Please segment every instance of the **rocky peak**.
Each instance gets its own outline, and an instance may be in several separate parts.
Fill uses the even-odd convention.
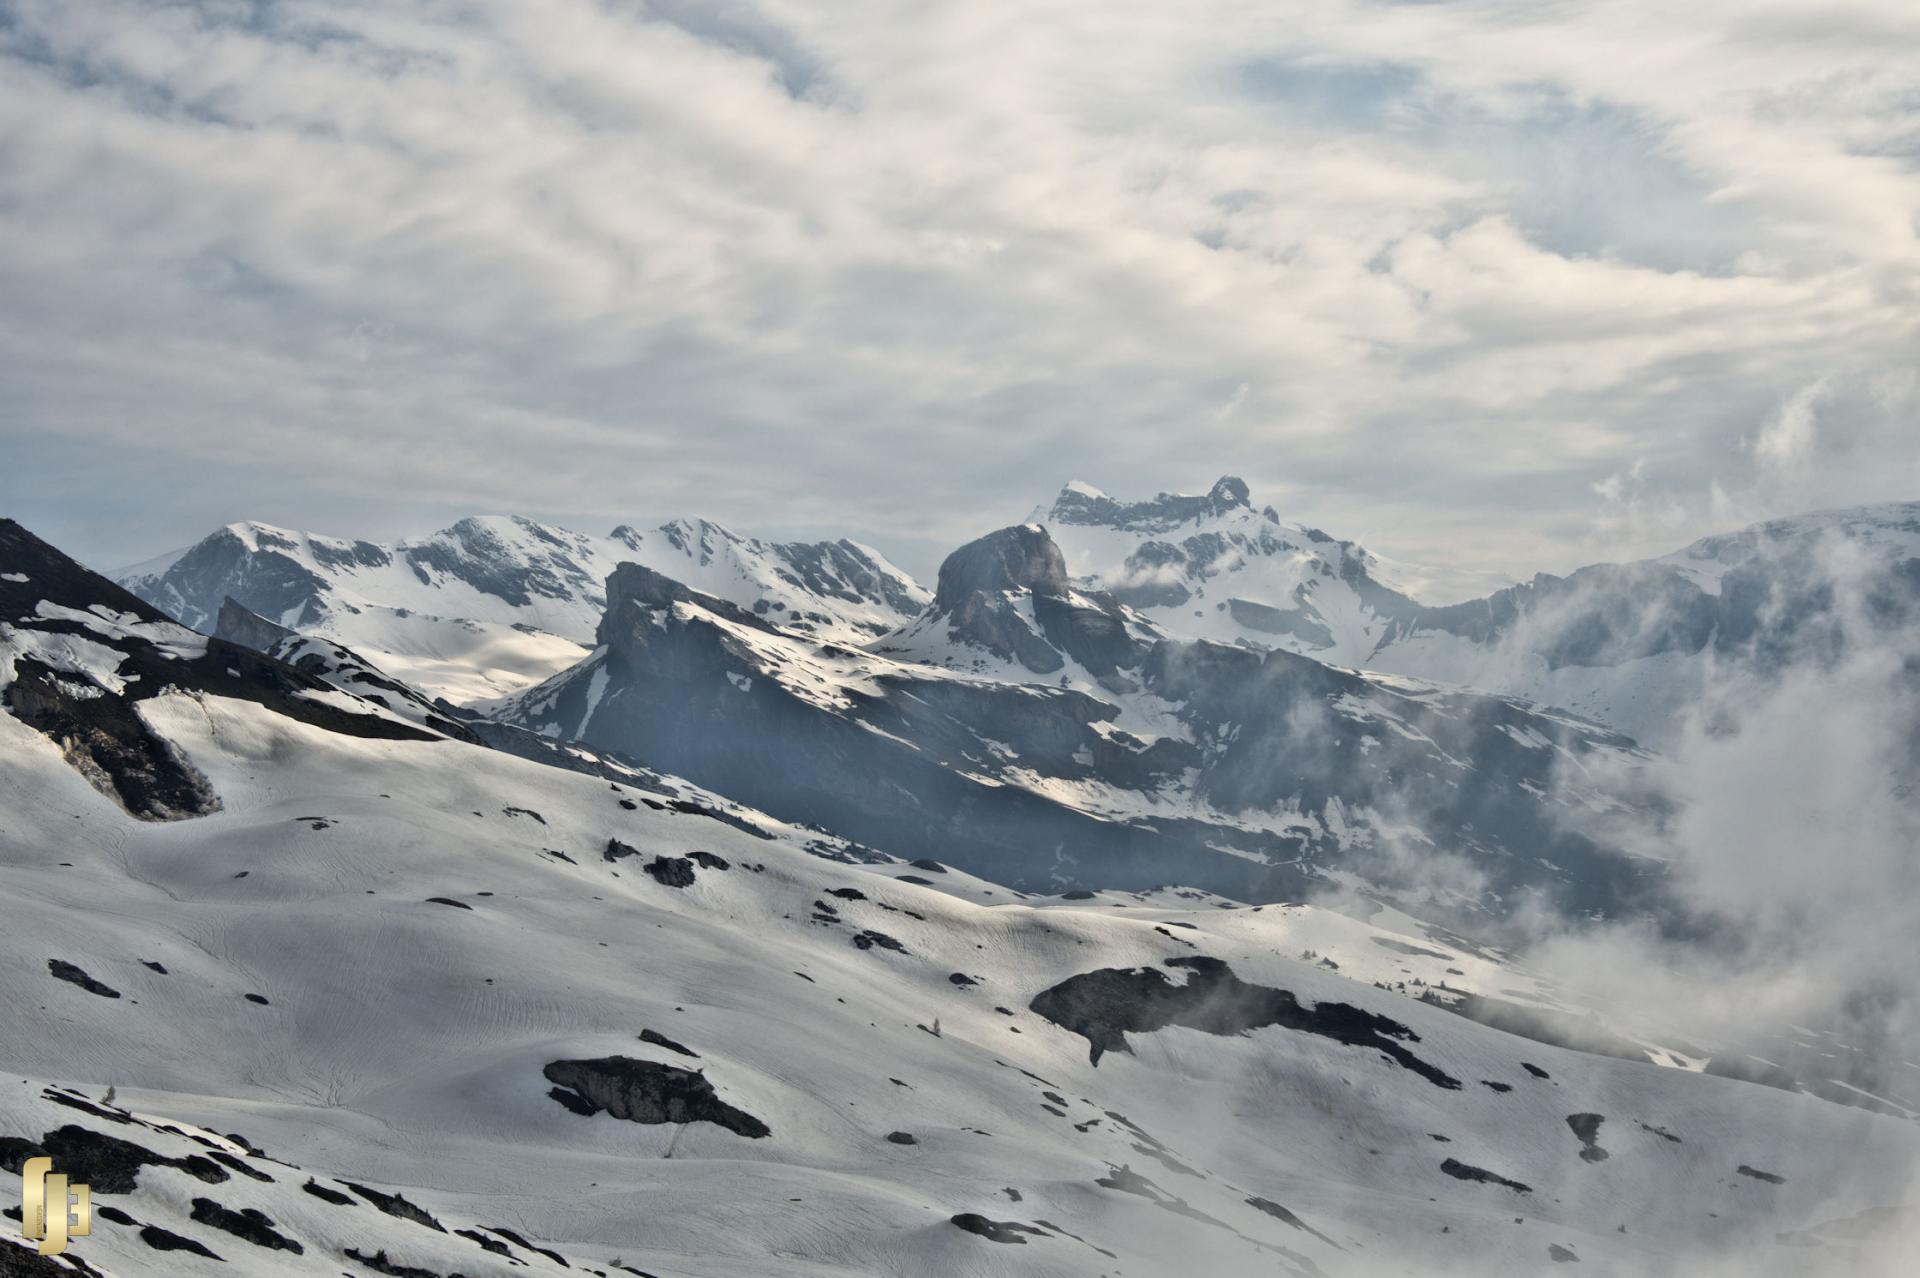
[[[691,603],[717,617],[764,631],[772,631],[773,627],[752,612],[730,602],[692,589],[680,582],[644,565],[632,562],[622,562],[613,569],[605,584],[607,606],[597,632],[597,643],[604,647],[617,647],[633,634],[637,624],[651,621],[655,615],[679,603]]]
[[[1041,595],[1063,596],[1070,588],[1064,557],[1045,529],[1033,523],[1005,528],[989,534],[954,551],[940,566],[934,611],[952,613],[970,597],[981,594],[996,595],[1024,589]]]
[[[1045,518],[1055,523],[1148,532],[1164,532],[1193,521],[1251,508],[1250,489],[1242,478],[1224,475],[1203,495],[1161,492],[1149,501],[1121,502],[1081,482],[1068,483],[1061,491]]]
[[[1213,485],[1208,494],[1208,499],[1218,511],[1238,506],[1250,506],[1250,490],[1243,479],[1233,476],[1223,476]]]

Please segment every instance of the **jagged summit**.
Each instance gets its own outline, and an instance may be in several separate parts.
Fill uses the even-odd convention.
[[[1244,480],[1235,476],[1223,476],[1202,496],[1162,492],[1150,500],[1130,503],[1118,501],[1091,485],[1075,480],[1064,486],[1046,516],[1048,522],[1131,529],[1163,531],[1239,508],[1251,508],[1250,489]],[[1265,513],[1277,520],[1270,510]]]
[[[1285,523],[1271,506],[1255,508],[1247,482],[1230,475],[1221,477],[1204,496],[1162,493],[1149,500],[1125,503],[1077,480],[1063,488],[1052,505],[1034,514],[1059,543],[1072,579],[1082,589],[1108,592],[1173,636],[1291,651],[1359,666],[1392,621],[1417,606],[1387,575],[1385,563],[1359,546],[1307,526]]]

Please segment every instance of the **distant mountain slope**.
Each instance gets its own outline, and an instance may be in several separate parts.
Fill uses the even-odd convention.
[[[847,541],[779,544],[744,538],[703,520],[678,520],[646,532],[624,524],[602,539],[516,517],[469,518],[430,536],[388,545],[318,536],[254,523],[230,524],[184,552],[121,572],[121,584],[195,629],[211,632],[227,597],[275,624],[347,645],[394,677],[459,704],[532,684],[583,657],[605,606],[602,583],[619,561],[645,562],[740,605],[774,615],[792,630],[854,643],[893,629],[925,605],[926,592],[875,552]]]
[[[140,723],[212,800],[193,820],[141,821],[96,787],[65,740],[10,699],[0,725],[0,1197],[14,1202],[26,1158],[44,1155],[92,1189],[93,1232],[47,1262],[0,1229],[0,1273],[38,1278],[594,1275],[598,1278],[862,1278],[921,1273],[976,1278],[1207,1274],[1209,1278],[1525,1278],[1577,1262],[1604,1274],[1900,1275],[1871,1230],[1897,1223],[1920,1134],[1910,1121],[1746,1083],[1518,1038],[1414,998],[1417,975],[1540,1002],[1552,994],[1461,938],[1384,912],[1367,925],[1300,907],[1251,908],[1186,890],[1041,901],[932,862],[909,865],[758,814],[716,812],[418,730],[371,737],[310,715],[315,688],[293,667],[184,630],[0,525],[0,636],[10,688],[57,678]],[[682,652],[672,627],[705,627],[795,666],[766,674],[828,698],[864,691],[815,683],[846,650],[768,636],[751,612],[668,584],[637,565],[616,575],[616,626],[662,620],[660,659]],[[923,676],[914,696],[948,685],[1037,700],[1043,691],[949,674]]]
[[[1664,739],[1717,673],[1773,674],[1798,662],[1831,660],[1849,627],[1898,626],[1920,616],[1920,502],[1887,504],[1776,520],[1703,540],[1652,561],[1586,566],[1564,577],[1545,574],[1452,604],[1430,605],[1400,583],[1434,581],[1433,573],[1387,562],[1356,545],[1282,520],[1271,508],[1255,509],[1243,481],[1226,476],[1203,496],[1163,494],[1149,501],[1122,502],[1076,482],[1033,516],[1060,544],[1067,573],[1081,589],[1113,595],[1172,636],[1295,652],[1336,664],[1400,674],[1559,707],[1653,743]]]
[[[1329,667],[1292,653],[1172,641],[1112,596],[1072,589],[1048,534],[1032,525],[1001,530],[956,551],[941,569],[938,595],[920,620],[863,650],[819,642],[634,564],[615,570],[595,652],[577,667],[494,707],[499,720],[623,753],[790,820],[809,822],[901,854],[927,853],[1027,891],[1185,882],[1249,900],[1283,900],[1344,872],[1403,889],[1445,881],[1443,909],[1499,915],[1522,888],[1540,888],[1572,909],[1613,911],[1648,887],[1653,868],[1612,854],[1580,830],[1579,805],[1610,802],[1579,775],[1585,764],[1634,764],[1631,742],[1594,725],[1483,697]]]
[[[1030,517],[1060,545],[1067,572],[1086,588],[1107,591],[1177,637],[1278,648],[1345,665],[1360,665],[1395,621],[1421,608],[1402,581],[1462,588],[1439,573],[1393,564],[1353,543],[1306,526],[1284,522],[1272,507],[1255,508],[1246,482],[1227,475],[1202,496],[1162,493],[1150,500],[1121,502],[1084,483],[1072,483]]]
[[[1585,567],[1565,577],[1545,575],[1467,604],[1415,610],[1397,617],[1364,663],[1375,668],[1518,695],[1612,724],[1645,741],[1660,742],[1713,679],[1741,675],[1769,678],[1798,665],[1830,663],[1853,642],[1920,623],[1920,501],[1836,511],[1774,521],[1702,540],[1660,559]]]

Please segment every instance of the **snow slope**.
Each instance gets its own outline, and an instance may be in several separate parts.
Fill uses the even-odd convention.
[[[807,853],[804,832],[769,824],[770,840],[697,816],[620,803],[633,793],[456,742],[376,742],[338,736],[229,699],[167,694],[143,712],[213,783],[222,810],[192,822],[136,823],[85,784],[47,742],[7,717],[0,779],[7,1071],[34,1081],[0,1091],[6,1131],[29,1141],[72,1121],[178,1156],[193,1147],[50,1106],[40,1079],[76,1086],[145,1115],[231,1133],[302,1169],[204,1186],[174,1167],[145,1170],[135,1191],[94,1199],[198,1242],[249,1274],[360,1272],[346,1246],[442,1274],[509,1272],[474,1241],[299,1196],[306,1176],[398,1193],[454,1226],[501,1225],[594,1269],[613,1259],[655,1275],[1179,1273],[1535,1274],[1556,1246],[1619,1273],[1679,1272],[1695,1248],[1755,1248],[1753,1272],[1808,1273],[1808,1253],[1758,1240],[1885,1205],[1920,1140],[1910,1124],[1737,1082],[1559,1050],[1503,1034],[1292,957],[1298,935],[1244,910],[1215,909],[1179,921],[1012,900],[987,906]],[[1092,971],[1153,969],[1199,954],[1223,960],[1237,979],[1405,1025],[1407,1052],[1462,1085],[1442,1087],[1375,1050],[1277,1026],[1226,1036],[1181,1027],[1136,1033],[1093,1066],[1085,1039],[1028,1009],[1041,993]],[[620,1057],[703,1071],[721,1100],[771,1129],[754,1138],[706,1121],[651,1125],[580,1113],[549,1095],[551,1063]],[[187,1216],[192,1197],[262,1210],[305,1254],[268,1251]],[[105,1221],[74,1249],[107,1273],[157,1272],[137,1230]],[[672,887],[642,867],[698,850],[725,862]],[[1598,1112],[1607,1162],[1586,1161],[1567,1116]],[[1035,1230],[999,1243],[951,1223],[970,1214]],[[69,962],[122,995],[111,999],[49,975],[48,960]],[[233,1271],[186,1253],[166,1253],[169,1275]],[[1531,1187],[1459,1179],[1465,1166]],[[606,861],[609,839],[638,852]]]
[[[317,711],[302,671],[170,624],[6,525],[3,642],[13,668],[0,737],[0,1168],[47,1150],[94,1187],[95,1233],[44,1265],[0,1237],[0,1272],[40,1275],[637,1274],[663,1278],[818,1278],[825,1275],[1532,1275],[1575,1259],[1605,1274],[1902,1274],[1871,1230],[1901,1223],[1920,1138],[1911,1121],[1730,1079],[1564,1048],[1503,1033],[1399,989],[1413,962],[1456,968],[1464,988],[1518,979],[1536,1002],[1552,994],[1462,940],[1379,910],[1364,922],[1296,907],[1251,908],[1188,890],[1044,900],[720,803],[679,781],[643,787],[546,766],[396,719],[349,695]],[[207,792],[194,812],[133,813],[124,786],[88,765],[109,744],[74,731],[133,722]]]

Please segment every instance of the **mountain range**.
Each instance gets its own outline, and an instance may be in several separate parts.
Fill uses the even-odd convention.
[[[461,702],[516,690],[579,661],[605,607],[604,581],[618,562],[642,562],[713,594],[777,617],[790,631],[854,643],[890,630],[925,606],[925,592],[875,551],[848,541],[778,544],[741,537],[704,520],[675,520],[645,531],[626,524],[599,538],[517,517],[474,517],[429,536],[388,545],[302,533],[250,522],[225,526],[189,548],[117,572],[115,579],[191,627],[211,631],[227,597],[279,625],[340,641],[420,689]]]
[[[1593,1009],[1482,944],[1389,907],[1247,903],[1190,887],[1037,893],[812,827],[567,742],[545,760],[490,746],[457,714],[334,646],[230,605],[216,637],[197,634],[11,524],[0,524],[0,842],[9,1084],[0,1091],[0,1167],[46,1153],[93,1190],[94,1231],[53,1260],[0,1240],[7,1274],[507,1275],[1129,1274],[1530,1274],[1573,1262],[1616,1273],[1682,1273],[1735,1251],[1751,1273],[1866,1272],[1901,1219],[1889,1190],[1920,1150],[1910,1111],[1887,1097],[1866,1108],[1716,1074],[1713,1045],[1607,1037]],[[1058,584],[1037,528],[966,550],[932,607],[986,637],[1027,618],[1072,678],[1160,687],[1152,653],[1171,646],[1111,601]],[[614,571],[601,646],[611,656],[650,628],[719,628],[744,647],[773,643],[755,615],[630,564]],[[963,685],[1035,697],[1038,684],[968,675]],[[1230,659],[1312,665],[1305,657],[1221,648]],[[997,670],[1049,657],[1015,638]]]
[[[95,1231],[53,1260],[0,1239],[0,1274],[768,1275],[1528,1275],[1578,1263],[1603,1273],[1895,1274],[1914,1223],[1903,1186],[1920,1153],[1920,1070],[1809,1027],[1764,1027],[1735,1042],[1681,1021],[1654,1024],[1527,969],[1500,939],[1539,913],[1693,929],[1660,852],[1662,743],[1716,685],[1840,660],[1863,628],[1908,626],[1920,595],[1920,503],[1782,520],[1637,564],[1605,565],[1430,604],[1431,576],[1280,518],[1230,477],[1203,494],[1124,502],[1072,483],[1043,511],[956,548],[928,589],[857,543],[769,544],[691,519],[595,538],[516,518],[481,518],[392,546],[242,524],[108,579],[0,520],[0,1013],[6,1021],[0,1168],[46,1153],[94,1190]]]

